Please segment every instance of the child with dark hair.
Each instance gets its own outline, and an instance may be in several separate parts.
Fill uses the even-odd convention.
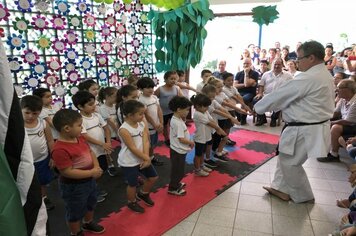
[[[55,113],[59,110],[57,107],[51,105],[53,100],[51,91],[47,88],[38,88],[33,91],[33,95],[40,97],[42,99],[43,105],[42,110],[39,117],[45,120],[48,124],[50,126],[53,138],[56,139],[58,138],[58,133],[54,127],[52,121],[52,119]]]
[[[79,91],[71,98],[75,106],[80,112],[82,116],[83,120],[82,126],[83,126],[82,134],[95,154],[97,158],[101,168],[105,171],[107,170],[108,166],[106,155],[111,153],[113,150],[111,146],[111,136],[109,127],[100,114],[95,112],[96,108],[95,99],[94,95],[86,91]],[[104,190],[100,190],[98,198],[98,202],[104,201],[107,194]]]
[[[177,80],[178,80],[178,76],[176,71],[168,71],[164,74],[164,78],[165,84],[156,89],[154,93],[159,99],[163,115],[163,133],[166,145],[170,147],[169,134],[169,122],[173,115],[173,112],[169,109],[168,104],[171,99],[175,96],[183,96],[183,95],[180,89],[176,84]]]
[[[137,88],[131,85],[126,85],[124,86],[123,86],[118,90],[116,100],[116,111],[117,119],[119,126],[124,123],[124,116],[122,110],[123,102],[130,100],[137,100],[138,98],[138,92]]]
[[[170,181],[168,189],[168,193],[173,195],[182,196],[186,194],[186,192],[184,188],[186,184],[180,181],[184,178],[185,161],[186,155],[194,146],[194,142],[190,140],[190,135],[184,120],[188,114],[190,110],[192,104],[186,97],[174,96],[168,104],[170,109],[174,112],[173,116],[170,122],[170,152],[171,168]]]
[[[41,191],[44,202],[48,211],[55,207],[54,205],[47,196],[47,192],[46,187],[53,179],[53,173],[50,168],[51,164],[50,159],[50,154],[49,154],[52,149],[54,143],[50,127],[43,119],[39,118],[42,108],[43,104],[41,98],[34,96],[29,95],[23,97],[20,103],[24,120],[24,124],[27,135],[28,135],[32,151],[35,170],[41,187]]]
[[[79,91],[87,91],[92,94],[95,98],[96,99],[97,98],[99,91],[99,85],[94,80],[90,79],[88,80],[86,80],[80,83],[79,83],[78,87]],[[95,99],[96,106],[96,112],[99,112],[99,102],[96,100]]]
[[[163,165],[163,162],[153,155],[153,151],[156,146],[158,142],[158,133],[162,133],[163,129],[163,117],[161,108],[159,102],[158,98],[153,94],[155,85],[152,79],[144,77],[138,80],[137,85],[138,89],[142,92],[140,95],[138,100],[146,106],[145,115],[146,121],[147,119],[148,128],[150,136],[150,157],[153,165],[159,166]]]
[[[197,84],[196,91],[197,93],[201,93],[202,90],[208,79],[208,78],[212,76],[212,72],[209,70],[205,69],[201,71],[201,74],[202,82],[201,82]]]
[[[148,133],[145,129],[145,122],[143,122],[145,110],[144,104],[141,103],[135,100],[130,100],[123,102],[122,111],[125,118],[124,122],[119,129],[119,134],[122,145],[118,157],[118,162],[128,183],[127,189],[128,207],[130,210],[140,213],[144,213],[145,209],[137,203],[136,198],[143,201],[147,206],[153,206],[154,203],[150,197],[149,194],[154,183],[157,181],[158,177],[156,171],[152,165],[149,155],[149,142]],[[141,174],[146,177],[142,189],[136,192],[136,188],[138,183],[138,176]]]
[[[95,180],[101,176],[103,171],[100,167],[95,155],[91,150],[84,137],[81,136],[82,126],[82,116],[74,110],[64,109],[57,112],[53,118],[53,124],[59,133],[59,137],[53,148],[52,154],[52,158],[56,167],[60,173],[59,186],[61,196],[64,200],[66,212],[66,218],[70,231],[71,235],[83,235],[82,230],[98,234],[104,232],[105,228],[93,221],[94,217],[94,211],[97,200],[97,189]],[[83,220],[83,224],[81,228],[81,220]]]
[[[220,128],[215,120],[211,116],[208,111],[208,109],[212,102],[210,98],[203,94],[197,94],[196,96],[192,96],[191,100],[193,104],[196,111],[194,112],[193,117],[194,122],[196,127],[196,131],[194,136],[195,148],[195,155],[194,159],[195,175],[204,177],[208,176],[211,169],[204,165],[204,155],[207,149],[207,146],[212,144],[212,129],[215,129],[218,134],[223,135],[227,134]]]
[[[118,124],[116,116],[116,112],[115,105],[117,93],[117,88],[111,87],[104,87],[99,90],[98,99],[101,105],[100,105],[99,109],[99,113],[107,123],[109,127],[111,135],[111,138],[114,139],[118,138]],[[107,158],[108,165],[108,169],[107,171],[109,175],[113,177],[117,175],[117,171],[113,163],[111,156],[108,153]]]
[[[189,90],[196,92],[196,89],[195,89],[189,85],[186,81],[186,79],[185,72],[181,70],[177,70],[178,78],[177,84],[180,88],[182,92],[183,96],[185,96],[187,99],[189,96]]]

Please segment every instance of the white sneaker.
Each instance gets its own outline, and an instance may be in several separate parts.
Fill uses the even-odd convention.
[[[209,173],[204,171],[205,170],[200,169],[199,170],[195,170],[195,175],[198,176],[202,177],[206,177],[210,174]]]
[[[208,167],[204,165],[202,165],[201,168],[203,171],[208,172],[208,173],[212,171],[213,170]]]

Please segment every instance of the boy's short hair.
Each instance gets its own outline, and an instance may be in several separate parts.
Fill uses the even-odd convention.
[[[224,82],[227,78],[232,77],[233,77],[233,74],[228,72],[224,73],[222,75],[222,79]]]
[[[69,109],[62,109],[55,113],[52,121],[55,128],[58,132],[61,132],[62,128],[67,125],[71,126],[80,119],[83,117],[76,111]]]
[[[88,91],[92,86],[97,84],[94,80],[90,79],[88,80],[86,80],[80,83],[79,83],[78,87],[79,91]]]
[[[31,111],[35,112],[37,111],[41,111],[43,106],[43,103],[41,98],[37,96],[32,95],[29,95],[22,97],[20,102],[21,108],[21,109],[25,109],[26,108]]]
[[[194,95],[192,96],[190,100],[191,100],[191,101],[196,108],[198,106],[203,107],[207,107],[211,105],[212,101],[204,94],[198,93],[200,94]]]
[[[206,69],[205,69],[201,71],[201,77],[202,77],[207,73],[213,74],[212,73],[210,70]]]
[[[185,74],[185,72],[181,70],[176,70],[177,73],[179,77],[186,75]]]
[[[79,106],[84,107],[85,105],[86,104],[93,100],[95,101],[95,96],[87,91],[79,91],[74,95],[72,97],[72,101],[74,105],[77,109],[80,109]]]
[[[186,97],[179,96],[175,96],[169,101],[168,105],[169,109],[173,111],[174,112],[178,110],[178,108],[183,109],[187,108],[193,105],[192,104]]]
[[[155,87],[155,83],[154,82],[151,78],[148,77],[144,77],[140,79],[137,82],[137,87],[138,89],[153,88]]]
[[[38,88],[34,90],[33,90],[32,94],[41,98],[43,97],[46,92],[52,93],[51,92],[48,88]]]
[[[122,112],[124,116],[129,116],[127,115],[132,114],[137,113],[140,108],[144,108],[145,107],[144,104],[136,100],[129,100],[125,102],[124,101],[122,108]]]

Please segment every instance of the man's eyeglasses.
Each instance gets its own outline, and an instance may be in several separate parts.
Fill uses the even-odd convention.
[[[304,55],[306,56],[298,57],[297,56],[296,61],[299,61],[310,56],[311,55]]]

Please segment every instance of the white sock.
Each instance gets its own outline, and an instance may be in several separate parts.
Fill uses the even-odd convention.
[[[333,151],[329,151],[331,152],[329,153],[335,157],[339,156],[338,155],[338,153]]]

